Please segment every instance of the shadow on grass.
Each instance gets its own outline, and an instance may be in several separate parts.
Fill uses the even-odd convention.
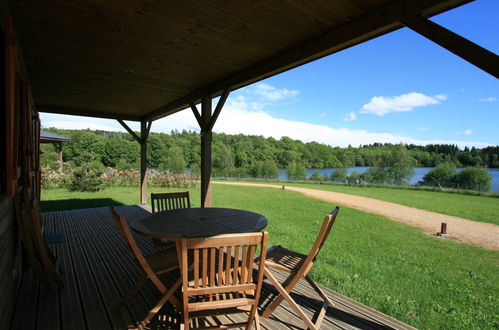
[[[53,211],[57,211],[77,209],[90,208],[109,206],[121,206],[125,204],[117,201],[110,198],[97,198],[95,199],[69,199],[57,200],[41,201],[41,206],[42,212]]]

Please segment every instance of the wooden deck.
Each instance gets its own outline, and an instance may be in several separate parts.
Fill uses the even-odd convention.
[[[64,270],[62,275],[66,287],[61,290],[49,288],[41,284],[27,271],[23,276],[12,319],[11,329],[20,330],[48,330],[119,329],[125,329],[126,325],[122,315],[116,307],[117,303],[139,279],[141,274],[120,237],[111,217],[109,207],[43,213],[47,233],[61,233],[65,236],[63,242],[50,245]],[[407,325],[328,289],[325,290],[337,306],[330,308],[323,323],[322,329],[413,329]],[[272,315],[269,319],[260,318],[263,329],[301,329],[304,325],[285,301]],[[128,303],[128,313],[132,319],[138,320],[144,317],[149,308],[157,302],[161,295],[149,284]],[[320,298],[302,282],[293,294],[296,301],[311,315],[320,305]],[[152,329],[176,328],[177,318],[173,311],[167,308],[151,326]],[[149,212],[140,206],[124,206],[118,208],[130,219],[145,216]],[[265,306],[275,296],[276,290],[267,283],[262,292],[261,306]],[[152,252],[151,240],[139,235],[135,236],[145,252]]]

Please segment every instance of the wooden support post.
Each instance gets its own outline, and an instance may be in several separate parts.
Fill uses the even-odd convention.
[[[62,172],[63,166],[63,149],[62,142],[59,142],[58,145],[59,158],[58,161],[59,161],[58,168],[59,172]]]
[[[209,126],[212,112],[212,101],[211,97],[203,97],[201,105],[201,119],[202,123],[201,132],[201,203],[201,207],[211,207],[212,202],[211,181],[211,175],[212,157],[211,153],[212,131]]]
[[[451,31],[425,18],[417,16],[401,19],[400,22],[409,28],[427,38],[460,57],[497,78],[499,78],[499,56]]]
[[[140,145],[140,200],[143,205],[147,203],[147,143],[150,130],[152,125],[152,121],[141,120],[141,133],[140,138],[122,119],[117,119],[120,124],[129,132]]]
[[[140,196],[141,204],[143,205],[147,203],[147,151],[148,129],[145,121],[141,121],[141,128],[140,151]]]
[[[212,100],[211,96],[206,96],[202,98],[201,107],[201,115],[199,112],[195,104],[191,102],[190,106],[201,129],[201,162],[200,166],[201,178],[201,207],[211,207],[212,203],[211,186],[211,176],[212,156],[211,152],[212,136],[212,129],[222,109],[224,104],[228,97],[229,89],[223,91],[213,114],[212,113]]]

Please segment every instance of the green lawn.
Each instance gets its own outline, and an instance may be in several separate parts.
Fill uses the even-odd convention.
[[[499,225],[499,198],[490,196],[470,195],[454,193],[447,193],[439,191],[431,191],[397,188],[389,188],[365,186],[351,186],[341,185],[315,184],[285,183],[282,182],[278,184],[339,192],[368,197],[400,204],[426,210],[465,218],[467,219]]]
[[[423,329],[457,328],[462,329],[491,329],[499,327],[498,301],[499,283],[499,252],[427,236],[420,229],[389,220],[381,216],[368,214],[342,206],[337,221],[313,269],[313,277],[319,282],[343,294],[414,326]],[[308,253],[324,216],[336,206],[306,197],[299,193],[280,189],[213,185],[213,206],[245,209],[264,214],[269,220],[270,244],[279,244],[303,253]],[[57,204],[70,208],[75,202],[59,202],[66,199],[82,199],[90,208],[97,201],[102,204],[109,198],[116,204],[137,204],[139,188],[113,188],[96,193],[73,194],[63,190],[49,190],[42,193],[42,201],[59,200]],[[199,206],[199,189],[190,189],[193,206]],[[170,189],[157,189],[157,191],[174,191]]]

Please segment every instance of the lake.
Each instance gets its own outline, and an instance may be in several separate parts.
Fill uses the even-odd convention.
[[[414,168],[416,174],[410,179],[410,184],[415,184],[419,181],[421,181],[426,174],[434,168]],[[492,186],[491,191],[495,192],[499,192],[499,169],[488,169],[489,172],[492,178]],[[306,172],[307,177],[309,177],[316,171],[318,171],[320,175],[326,175],[329,177],[332,172],[337,169],[333,168],[328,168],[326,169],[307,169]],[[359,173],[364,173],[369,167],[352,167],[347,169],[348,176],[355,171]],[[287,171],[284,169],[279,169],[279,180],[287,180]],[[461,171],[461,167],[456,170]]]

